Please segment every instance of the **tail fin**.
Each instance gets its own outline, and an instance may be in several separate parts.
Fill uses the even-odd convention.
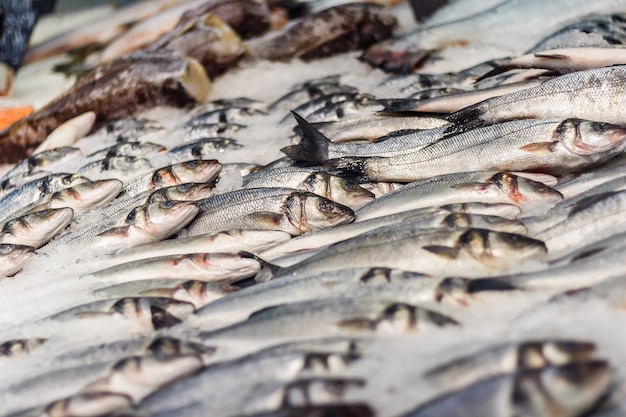
[[[359,181],[368,181],[372,179],[367,176],[367,161],[371,158],[365,157],[345,157],[341,158],[326,161],[327,164],[334,168],[340,176],[357,179]]]
[[[262,266],[262,270],[255,276],[255,281],[262,282],[270,280],[279,275],[284,268],[263,259],[252,253],[245,251],[239,251],[238,255],[244,258],[248,258],[256,260]]]
[[[453,124],[445,129],[445,135],[452,134],[463,133],[463,132],[480,127],[486,126],[488,123],[484,118],[484,111],[481,107],[481,102],[476,105],[469,106],[447,116],[443,118]]]
[[[280,150],[293,160],[321,163],[328,159],[328,148],[332,141],[325,136],[302,117],[295,112],[291,111],[298,124],[302,132],[302,138],[299,144],[286,147]]]

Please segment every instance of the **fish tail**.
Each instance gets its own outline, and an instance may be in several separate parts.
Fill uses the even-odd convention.
[[[292,111],[292,113],[298,124],[302,132],[302,137],[300,143],[280,149],[280,150],[293,160],[321,163],[328,159],[328,146],[333,142],[329,139],[298,114]]]
[[[369,158],[365,157],[344,157],[342,158],[328,160],[327,164],[333,167],[337,171],[340,176],[352,178],[362,181],[371,180],[367,174],[367,162]]]
[[[237,254],[243,258],[247,258],[256,260],[262,266],[262,270],[259,272],[255,278],[255,280],[261,282],[269,280],[277,276],[284,268],[279,266],[259,257],[251,252],[243,251],[239,251]]]

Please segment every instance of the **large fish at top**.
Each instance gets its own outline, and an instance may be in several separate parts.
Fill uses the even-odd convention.
[[[515,33],[515,39],[518,50],[513,50],[514,53],[519,53],[532,46],[564,23],[592,13],[613,13],[626,12],[626,0],[605,0],[601,2],[591,2],[583,0],[546,1],[542,0],[505,0],[492,7],[456,20],[452,20],[439,24],[422,27],[390,43],[383,43],[372,46],[364,55],[363,59],[388,71],[400,71],[409,72],[433,51],[440,50],[450,46],[480,45],[485,43],[507,49],[515,48],[510,43],[510,34]]]
[[[197,60],[168,52],[142,52],[126,56],[109,64],[96,68],[78,81],[75,86],[41,109],[26,118],[22,119],[0,133],[0,163],[14,163],[27,156],[60,124],[80,114],[90,111],[96,112],[96,123],[101,125],[106,122],[125,117],[140,110],[161,104],[166,104],[181,107],[206,101],[211,84],[204,67]]]

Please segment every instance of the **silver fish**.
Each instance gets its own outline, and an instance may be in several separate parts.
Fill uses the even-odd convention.
[[[454,124],[449,131],[463,131],[507,120],[529,118],[547,118],[552,117],[577,118],[607,123],[620,124],[626,115],[622,111],[624,101],[623,88],[626,83],[626,66],[617,66],[574,72],[550,79],[535,87],[493,98],[461,110],[445,118]]]
[[[269,111],[278,110],[285,110],[290,109],[309,101],[321,99],[322,97],[337,94],[357,94],[361,92],[355,87],[341,84],[337,81],[330,80],[320,81],[321,82],[310,83],[306,85],[296,86],[289,92],[272,103],[269,107]]]
[[[44,169],[48,169],[59,163],[65,162],[82,155],[82,151],[78,148],[70,147],[61,147],[35,154],[23,160],[2,176],[1,180],[5,180],[13,176],[21,174],[29,174]]]
[[[126,173],[138,173],[146,171],[152,167],[152,165],[148,159],[131,156],[107,156],[106,158],[89,163],[79,168],[78,172],[82,174],[88,175],[93,177],[100,173],[107,171],[120,171]]]
[[[148,279],[191,279],[210,282],[215,281],[226,283],[236,282],[254,275],[260,270],[260,265],[256,260],[234,254],[212,253],[194,253],[182,255],[164,256],[137,260],[120,264],[88,274],[98,279],[110,279],[127,282]]]
[[[279,187],[306,190],[352,208],[356,209],[374,199],[374,195],[370,192],[362,188],[355,182],[332,175],[329,173],[318,171],[308,168],[301,168],[292,167],[288,168],[280,168],[269,170],[261,170],[247,176],[243,179],[243,188],[272,187]]]
[[[345,224],[353,221],[353,212],[350,208],[309,192],[283,188],[256,188],[236,191],[214,196],[199,202],[201,212],[190,224],[186,229],[186,233],[190,236],[236,229],[269,230],[282,230],[294,235],[298,235],[308,231]]]
[[[19,272],[27,261],[33,256],[34,248],[26,245],[6,244],[0,244],[0,277],[7,277],[12,276]]]
[[[254,108],[240,107],[230,107],[232,108],[227,108],[210,111],[197,115],[196,115],[186,122],[182,127],[192,127],[210,124],[220,123],[224,123],[228,124],[237,122],[248,117],[267,114],[266,112]]]
[[[223,152],[227,150],[237,150],[243,148],[243,146],[233,139],[218,137],[213,138],[207,138],[195,140],[173,148],[168,153],[175,158],[185,159],[204,158],[216,152]]]
[[[158,169],[152,173],[141,176],[125,184],[121,195],[133,196],[145,191],[191,182],[208,182],[214,179],[218,175],[221,170],[221,164],[215,160],[193,160],[171,165]]]
[[[222,137],[225,135],[230,136],[245,128],[245,125],[230,123],[209,123],[182,128],[185,142],[210,138],[215,138]]]
[[[443,175],[413,182],[366,205],[356,212],[357,221],[365,220],[380,216],[418,208],[448,204],[471,203],[475,202],[490,203],[481,209],[471,211],[477,214],[492,214],[504,217],[516,216],[519,212],[515,209],[511,209],[511,205],[518,205],[525,209],[530,209],[534,206],[550,204],[563,200],[561,194],[543,183],[557,184],[555,178],[547,175],[534,175],[527,178],[510,173],[486,172],[467,173]],[[493,204],[505,203],[505,206],[489,206]]]
[[[394,224],[376,229],[337,243],[317,252],[312,256],[300,262],[277,271],[276,276],[299,276],[316,272],[325,272],[348,267],[369,267],[376,266],[416,271],[435,276],[451,276],[462,275],[476,277],[493,275],[499,271],[518,268],[525,261],[536,261],[545,257],[547,251],[545,245],[540,241],[520,235],[479,229],[423,229],[411,222],[406,221],[400,224]]]
[[[111,146],[100,149],[88,155],[87,158],[98,157],[124,156],[141,157],[155,153],[161,153],[166,151],[166,147],[159,144],[148,142],[119,142]]]
[[[71,222],[75,212],[70,208],[65,207],[56,209],[47,209],[22,216],[4,224],[0,233],[0,243],[5,244],[11,243],[30,246],[36,248],[41,247],[63,230]]]
[[[572,119],[561,121],[550,120],[538,121],[531,119],[505,122],[475,129],[448,137],[407,154],[383,158],[348,157],[328,162],[346,175],[363,177],[377,181],[407,182],[429,177],[457,172],[500,170],[542,172],[558,175],[575,172],[589,166],[605,161],[621,152],[626,146],[626,130],[616,125]],[[455,159],[455,164],[448,163],[452,155]],[[475,158],[476,152],[480,152],[482,158]]]

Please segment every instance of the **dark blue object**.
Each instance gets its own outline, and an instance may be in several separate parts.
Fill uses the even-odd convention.
[[[54,7],[56,0],[0,0],[0,61],[4,62],[15,70],[19,69],[28,48],[29,40],[36,22],[39,15],[50,12]]]

